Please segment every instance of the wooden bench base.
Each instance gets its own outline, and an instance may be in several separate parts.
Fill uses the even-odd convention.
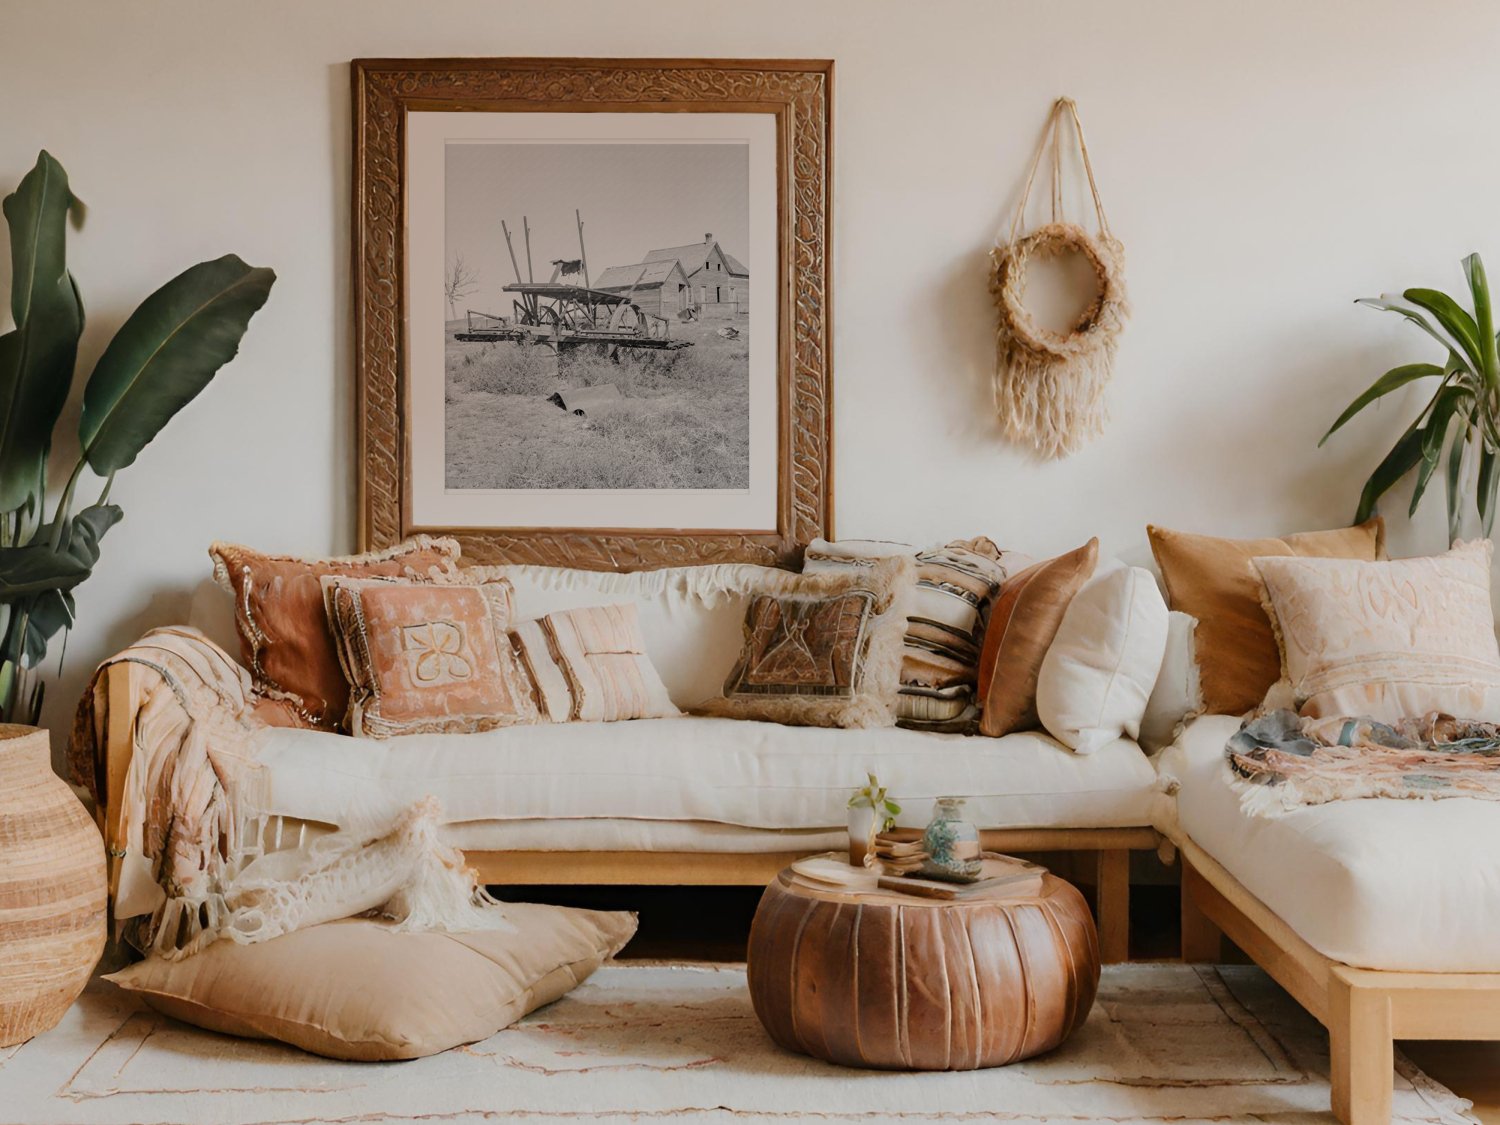
[[[1228,937],[1280,984],[1330,1031],[1332,1111],[1344,1125],[1389,1125],[1391,1110],[1394,1039],[1500,1039],[1500,973],[1478,974],[1362,970],[1332,960],[1319,953],[1196,844],[1185,840],[1179,844],[1183,865],[1182,949],[1184,961],[1219,961],[1223,937]]]

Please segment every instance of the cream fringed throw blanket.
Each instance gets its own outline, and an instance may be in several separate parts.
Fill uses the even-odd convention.
[[[1300,807],[1361,798],[1436,798],[1459,797],[1500,800],[1500,725],[1462,720],[1436,713],[1388,725],[1366,718],[1306,719],[1289,710],[1276,710],[1251,719],[1229,740],[1224,753],[1244,809],[1254,815],[1276,816]]]
[[[136,948],[171,959],[187,956],[223,936],[244,944],[265,940],[304,927],[373,910],[398,920],[398,929],[474,930],[507,927],[499,905],[480,888],[457,851],[438,840],[441,810],[433,798],[416,804],[390,823],[340,825],[337,832],[278,850],[280,822],[261,813],[263,772],[254,759],[255,703],[247,673],[196,629],[156,629],[99,668],[79,707],[69,748],[71,778],[101,802],[108,785],[103,749],[110,709],[103,671],[114,664],[131,662],[150,670],[133,726],[134,749],[125,773],[117,829],[106,843],[119,868],[113,916]]]

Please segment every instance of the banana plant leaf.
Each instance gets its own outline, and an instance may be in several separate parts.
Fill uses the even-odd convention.
[[[51,590],[69,590],[88,577],[92,567],[65,551],[56,549],[45,543],[34,543],[23,546],[0,547],[0,601],[13,602],[25,597]]]
[[[276,274],[270,269],[250,267],[234,254],[191,267],[149,296],[120,328],[97,363],[86,385],[79,433],[86,461],[102,477],[130,465],[173,415],[195,397],[236,353],[251,316],[266,302]]]
[[[1434,364],[1419,363],[1399,366],[1384,374],[1350,404],[1319,441],[1320,447],[1345,424],[1371,403],[1416,380],[1429,377],[1439,377],[1445,374],[1445,369]]]
[[[82,303],[64,262],[67,216],[76,203],[61,165],[44,151],[13,193],[2,203],[11,241],[12,275],[11,309],[16,328],[0,337],[0,511],[11,512],[39,497],[52,431],[69,394],[83,320]]]

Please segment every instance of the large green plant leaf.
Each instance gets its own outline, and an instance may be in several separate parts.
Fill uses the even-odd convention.
[[[1430,317],[1426,311],[1408,301],[1403,295],[1385,294],[1378,298],[1364,298],[1356,300],[1356,304],[1396,313],[1419,327],[1451,353],[1462,354],[1464,349],[1460,341]]]
[[[1338,430],[1367,406],[1384,396],[1418,379],[1429,377],[1438,377],[1445,374],[1445,369],[1434,364],[1420,363],[1399,366],[1385,373],[1347,407],[1319,442],[1320,447]]]
[[[147,298],[116,333],[95,367],[86,386],[79,437],[87,464],[101,476],[130,465],[173,415],[201,391],[221,366],[233,358],[250,319],[265,302],[276,276],[271,269],[250,267],[235,255],[193,265]]]
[[[1427,420],[1421,428],[1421,459],[1417,467],[1417,475],[1408,512],[1409,517],[1414,515],[1431,478],[1437,468],[1455,416],[1466,418],[1472,397],[1466,389],[1456,386],[1442,388],[1434,398]]]
[[[67,215],[75,203],[62,166],[45,151],[14,192],[3,200],[3,210],[10,234],[12,266],[11,312],[17,327],[0,337],[0,511],[10,512],[39,497],[41,477],[54,426],[69,394],[83,321],[82,303],[66,268],[65,249]]]
[[[1360,524],[1375,514],[1377,502],[1399,480],[1422,460],[1424,432],[1414,423],[1401,437],[1373,472],[1363,489],[1354,522]]]
[[[45,542],[16,547],[0,547],[0,601],[13,602],[21,598],[46,591],[70,589],[88,577],[91,567],[67,552],[54,549]]]
[[[1473,430],[1478,423],[1478,406],[1471,407],[1463,428],[1459,430],[1450,446],[1445,480],[1446,506],[1448,522],[1448,538],[1450,545],[1457,540],[1461,525],[1463,506],[1462,482],[1465,450],[1469,443]]]
[[[1492,531],[1496,510],[1495,504],[1497,488],[1500,484],[1500,459],[1494,451],[1484,447],[1480,452],[1477,491],[1477,503],[1484,535],[1489,536]]]
[[[1448,295],[1436,290],[1424,288],[1411,288],[1404,291],[1405,299],[1429,312],[1444,329],[1450,335],[1461,344],[1465,355],[1476,372],[1482,372],[1484,368],[1484,357],[1478,328],[1473,317]]]
[[[1500,353],[1497,349],[1492,303],[1488,287],[1486,273],[1480,256],[1476,251],[1463,259],[1463,267],[1474,305],[1476,323],[1483,352],[1484,365],[1483,372],[1487,386],[1493,389],[1500,388]]]

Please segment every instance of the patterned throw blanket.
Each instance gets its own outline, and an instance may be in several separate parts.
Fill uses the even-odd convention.
[[[132,743],[116,793],[117,820],[106,840],[112,868],[112,913],[122,936],[139,950],[170,959],[182,958],[223,937],[247,945],[305,927],[370,911],[398,920],[395,929],[466,930],[510,928],[498,903],[487,895],[459,852],[440,840],[441,809],[433,797],[418,802],[388,823],[337,825],[337,831],[282,848],[280,819],[263,815],[265,777],[255,757],[255,733],[262,728],[248,674],[198,630],[188,628],[158,628],[101,666],[79,704],[67,758],[72,781],[88,790],[101,806],[110,795],[110,770],[105,735],[111,720],[105,670],[115,664],[135,664],[146,671],[129,719]]]
[[[1500,801],[1500,725],[1459,719],[1438,712],[1388,725],[1368,718],[1304,718],[1289,710],[1276,710],[1251,719],[1228,741],[1225,754],[1245,811],[1271,817],[1301,807],[1362,798],[1436,798],[1463,797]]]

